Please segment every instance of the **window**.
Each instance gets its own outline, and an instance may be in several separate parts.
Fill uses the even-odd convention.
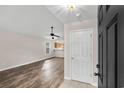
[[[46,43],[46,54],[49,54],[50,52],[50,45],[47,41]]]

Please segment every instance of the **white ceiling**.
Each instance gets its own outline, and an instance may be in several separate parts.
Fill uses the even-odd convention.
[[[21,6],[17,5],[1,5],[0,8],[0,31],[8,31],[15,32],[20,34],[29,35],[35,37],[41,38],[42,37],[48,37],[50,36],[50,40],[51,38],[51,37],[49,34],[51,33],[51,26],[54,26],[54,32],[58,35],[63,36],[64,33],[63,28],[64,30],[63,23],[61,22],[53,15],[51,13],[47,8],[42,5],[19,5]]]
[[[79,6],[75,6],[77,7],[75,11],[72,12],[68,11],[67,7],[66,6],[58,5],[49,5],[45,6],[39,5],[40,6],[34,5],[29,5],[31,6],[26,5],[18,6],[10,6],[2,5],[4,6],[0,6],[0,31],[10,31],[25,34],[37,37],[40,37],[49,36],[49,35],[51,31],[50,27],[53,26],[54,26],[54,32],[58,35],[63,36],[64,34],[64,27],[63,23],[68,23],[80,21],[90,19],[95,19],[97,14],[97,6],[89,5],[83,6],[85,5]],[[80,16],[78,17],[77,18],[76,13],[80,13]]]
[[[75,7],[77,8],[73,11],[72,12],[68,10],[70,9],[66,8],[68,7],[64,5],[47,5],[46,8],[55,16],[63,23],[65,24],[66,23],[70,23],[80,21],[94,19],[98,18],[97,17],[97,6],[95,5],[79,5]],[[78,15],[79,14],[79,16],[75,16]]]

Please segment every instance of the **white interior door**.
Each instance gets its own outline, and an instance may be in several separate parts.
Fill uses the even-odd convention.
[[[86,30],[82,30],[80,31],[72,31],[71,36],[71,56],[72,68],[71,72],[72,70],[72,78],[73,80],[77,80],[83,82],[91,83],[92,82],[93,74],[92,69],[93,71],[92,61],[93,63],[92,58],[92,31]]]

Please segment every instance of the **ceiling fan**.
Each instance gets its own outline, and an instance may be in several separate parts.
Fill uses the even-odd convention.
[[[54,38],[55,37],[61,37],[58,35],[54,34],[53,29],[54,27],[52,25],[51,30],[50,37],[51,35],[53,40]]]

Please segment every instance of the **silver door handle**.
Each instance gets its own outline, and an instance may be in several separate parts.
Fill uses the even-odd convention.
[[[94,76],[100,76],[100,73],[96,73],[95,71]]]

